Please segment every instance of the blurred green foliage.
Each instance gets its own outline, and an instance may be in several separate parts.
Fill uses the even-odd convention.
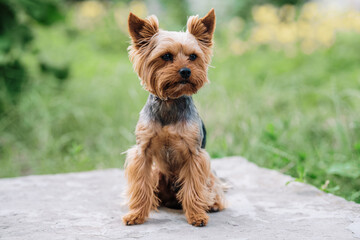
[[[44,13],[27,13],[29,1],[0,1],[2,5],[0,17],[0,101],[2,105],[2,114],[0,118],[0,177],[92,170],[97,168],[122,167],[124,158],[123,152],[135,143],[134,129],[141,109],[147,99],[147,92],[142,89],[129,61],[126,50],[129,43],[126,25],[126,18],[129,11],[135,9],[146,14],[140,2],[127,4],[121,1],[105,2],[101,5],[96,2],[67,3],[63,5],[50,1],[46,11],[55,11],[54,15],[45,21]],[[288,53],[265,44],[247,50],[242,54],[235,54],[231,45],[237,37],[228,23],[217,26],[214,56],[209,73],[211,83],[193,97],[208,130],[208,151],[213,158],[234,155],[241,155],[261,166],[271,168],[293,176],[298,181],[311,183],[324,191],[334,193],[353,201],[360,202],[360,80],[360,56],[359,33],[340,33],[334,44],[326,48],[320,48],[311,54],[306,54],[301,51]],[[169,14],[177,14],[178,22],[171,23],[174,27],[185,23],[189,5],[178,7],[164,4],[163,8],[169,8]],[[243,24],[251,26],[253,22],[249,20]],[[238,7],[237,17],[242,7]],[[159,18],[160,24],[166,20]]]
[[[299,6],[303,4],[309,0],[242,0],[240,1],[235,1],[232,9],[232,15],[236,15],[241,17],[247,20],[251,19],[252,13],[252,9],[254,6],[266,4],[271,4],[277,6],[281,6],[286,4],[297,5]]]
[[[36,24],[45,26],[49,26],[62,20],[64,16],[61,11],[59,6],[56,2],[47,0],[1,0],[0,3],[0,116],[7,113],[13,104],[15,104],[23,91],[25,91],[25,86],[30,89],[31,85],[29,81],[27,66],[23,63],[22,56],[28,52],[35,54],[31,44],[33,37],[32,27]],[[59,69],[46,63],[42,63],[42,70],[53,73],[58,78],[63,79],[67,77],[68,71],[67,67]]]
[[[164,10],[163,13],[161,17],[169,20],[165,23],[173,29],[168,29],[171,30],[178,31],[178,29],[183,29],[186,24],[187,19],[183,17],[185,16],[189,16],[189,10],[188,1],[180,0],[174,0],[170,1],[164,0],[160,0],[161,6]]]

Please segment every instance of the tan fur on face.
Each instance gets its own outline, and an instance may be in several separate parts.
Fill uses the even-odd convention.
[[[185,32],[175,32],[159,30],[157,18],[152,16],[145,20],[140,19],[130,13],[129,20],[129,30],[132,40],[132,44],[129,48],[130,59],[133,63],[134,68],[141,80],[141,83],[146,90],[162,99],[177,98],[183,95],[191,95],[196,93],[204,84],[208,82],[207,72],[212,53],[212,38],[215,26],[215,18],[214,11],[210,11],[208,15],[200,19],[196,16],[190,17],[187,26],[188,30]],[[191,75],[188,84],[183,85],[178,83],[183,80],[179,74],[179,70],[184,67],[191,69]],[[161,57],[167,53],[172,53],[174,60],[166,62]],[[190,54],[195,54],[199,57],[193,61],[189,60]]]

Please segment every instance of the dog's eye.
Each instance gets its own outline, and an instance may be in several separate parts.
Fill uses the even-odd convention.
[[[173,59],[173,55],[171,53],[168,53],[164,54],[161,58],[165,61],[172,61]]]
[[[194,61],[197,57],[197,55],[195,54],[191,54],[190,53],[189,60]]]

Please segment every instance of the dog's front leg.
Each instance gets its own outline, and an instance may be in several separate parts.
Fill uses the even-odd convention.
[[[126,167],[125,172],[128,182],[128,193],[129,201],[128,205],[130,210],[128,214],[123,217],[123,222],[127,225],[141,224],[144,223],[149,214],[151,209],[158,207],[158,200],[155,194],[157,183],[157,178],[152,170],[152,161],[151,156],[147,156],[145,151],[138,145],[128,150],[127,155],[126,162],[127,166]]]
[[[205,226],[208,221],[208,215],[205,213],[208,209],[209,203],[212,202],[211,195],[207,185],[210,173],[210,167],[209,156],[204,149],[196,149],[195,153],[189,150],[190,151],[185,151],[184,158],[185,158],[185,162],[180,172],[178,181],[182,185],[177,197],[182,204],[188,223],[197,226]]]

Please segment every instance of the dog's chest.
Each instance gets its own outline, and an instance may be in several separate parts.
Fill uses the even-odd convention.
[[[163,101],[152,95],[150,95],[146,104],[140,114],[139,127],[137,133],[138,142],[149,143],[144,145],[148,148],[149,153],[153,155],[155,160],[161,169],[172,169],[178,169],[184,162],[192,152],[196,152],[200,147],[202,142],[202,137],[201,120],[190,96],[184,96],[173,100]]]
[[[197,134],[193,131],[191,131],[191,126],[188,124],[177,123],[179,124],[172,124],[164,126],[160,128],[156,135],[156,141],[160,141],[159,142],[161,146],[160,148],[168,154],[166,155],[170,155],[176,152],[182,151],[188,144],[186,141],[190,138],[196,138]]]
[[[195,124],[181,123],[177,123],[164,126],[158,129],[154,138],[154,150],[158,152],[160,158],[159,160],[166,164],[168,169],[173,170],[179,168],[183,163],[189,151],[194,151],[194,148],[198,147],[199,143],[199,132],[198,128]]]

